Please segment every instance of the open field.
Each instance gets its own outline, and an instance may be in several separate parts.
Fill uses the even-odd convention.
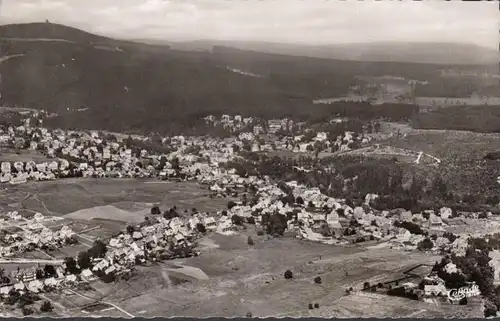
[[[36,151],[28,150],[20,150],[17,154],[15,150],[8,148],[0,148],[0,162],[10,161],[11,162],[16,162],[18,161],[23,162],[34,161],[35,163],[50,162],[55,160],[47,157]]]
[[[163,182],[156,184],[152,184],[145,180],[123,179],[66,179],[64,180],[44,182],[31,182],[21,185],[13,186],[0,191],[0,205],[11,210],[25,210],[29,212],[39,212],[47,214],[83,220],[102,219],[127,222],[143,220],[153,204],[159,204],[161,209],[165,210],[175,205],[180,209],[189,211],[193,208],[203,212],[212,212],[220,210],[227,206],[228,199],[210,199],[207,195],[207,191],[196,183],[190,182]]]
[[[215,246],[200,247],[202,256],[172,261],[147,267],[138,267],[137,274],[128,281],[114,284],[92,283],[94,290],[84,293],[89,297],[115,304],[133,315],[145,317],[160,316],[188,316],[195,317],[218,316],[244,316],[249,311],[255,316],[279,316],[309,313],[308,303],[319,303],[321,308],[330,311],[339,305],[336,300],[347,300],[345,305],[353,314],[364,307],[382,305],[387,315],[400,311],[398,315],[406,315],[420,311],[412,307],[416,302],[383,297],[365,298],[359,293],[350,298],[344,298],[345,289],[351,286],[360,290],[363,282],[386,278],[397,278],[403,269],[408,269],[421,263],[433,264],[438,257],[417,253],[410,253],[387,249],[366,251],[363,247],[339,247],[307,242],[292,238],[269,239],[255,236],[255,246],[247,246],[244,235],[226,236],[214,234],[201,243]],[[289,268],[294,274],[294,280],[285,280],[282,274]],[[322,285],[314,284],[313,278],[321,275]],[[418,303],[424,308],[428,307],[428,303]],[[347,303],[353,301],[350,308]]]
[[[389,141],[396,147],[406,148],[427,153],[443,159],[458,159],[479,160],[483,158],[487,153],[500,150],[500,134],[491,134],[477,133],[465,131],[447,130],[411,130],[403,139],[393,139]]]

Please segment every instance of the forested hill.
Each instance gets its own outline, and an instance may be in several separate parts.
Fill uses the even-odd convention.
[[[439,70],[450,66],[387,62],[377,63],[310,58],[261,53],[218,47],[209,52],[193,52],[173,50],[167,46],[146,44],[117,40],[95,35],[74,28],[49,23],[0,26],[1,64],[0,105],[13,106],[46,110],[59,113],[58,117],[50,118],[49,125],[77,128],[98,128],[114,130],[160,131],[192,127],[194,119],[210,114],[227,113],[257,116],[297,116],[311,114],[311,100],[321,97],[333,97],[346,94],[356,75],[376,75],[393,74],[420,79],[435,77]]]

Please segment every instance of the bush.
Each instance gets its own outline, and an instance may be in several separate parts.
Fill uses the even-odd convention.
[[[201,223],[197,223],[196,226],[197,231],[200,233],[201,233],[205,234],[206,232],[206,227]]]
[[[48,301],[44,301],[44,302],[41,306],[40,311],[43,312],[50,312],[54,309],[53,308],[52,304]]]
[[[152,215],[157,215],[161,214],[161,211],[159,207],[157,206],[153,206],[155,207],[152,207],[150,212],[151,212]]]
[[[291,279],[293,278],[293,274],[292,271],[288,270],[286,270],[284,274],[284,278],[287,279]]]
[[[317,308],[315,309],[319,308],[319,304],[317,303],[315,303],[314,306],[314,308]]]
[[[232,223],[235,225],[237,225],[242,226],[243,224],[243,218],[241,216],[237,215],[233,215],[231,218]]]
[[[255,245],[254,244],[254,241],[253,240],[249,235],[247,239],[247,244],[251,246]]]
[[[488,300],[485,301],[484,310],[484,315],[485,317],[489,317],[496,316],[497,312],[497,308],[495,304]]]
[[[165,211],[163,215],[164,218],[168,220],[172,219],[176,217],[179,217],[179,215],[176,210],[177,209],[173,208],[168,211]]]
[[[366,290],[370,288],[370,283],[368,282],[364,282],[363,287],[364,290]]]
[[[23,307],[22,310],[23,315],[25,316],[30,315],[34,313],[33,309],[32,309],[28,307]]]
[[[418,243],[417,248],[421,251],[426,251],[431,250],[434,246],[434,245],[431,239],[427,238],[425,238],[425,239]]]
[[[273,235],[283,235],[285,231],[287,225],[286,224],[286,216],[279,214],[276,213],[269,217],[269,221],[267,223],[267,233]]]
[[[234,201],[229,201],[227,205],[227,208],[230,210],[237,205]]]
[[[254,225],[256,224],[255,219],[255,218],[251,216],[247,218],[247,223],[250,224]]]
[[[404,228],[408,230],[411,234],[423,235],[424,233],[424,232],[419,225],[414,223],[405,221],[406,222],[396,222],[395,221],[394,226]]]
[[[308,306],[311,311],[313,308],[313,304],[311,303],[310,302]]]
[[[321,277],[317,276],[318,277],[314,278],[314,283],[317,284],[321,284],[322,282],[322,281]]]
[[[126,228],[127,233],[131,235],[133,234],[135,230],[134,226],[130,225],[129,224]]]

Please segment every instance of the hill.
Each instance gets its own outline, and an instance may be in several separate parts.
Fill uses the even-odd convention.
[[[239,113],[245,116],[281,117],[285,116],[306,117],[311,115],[310,108],[315,108],[315,115],[328,112],[328,106],[313,106],[311,100],[319,98],[345,95],[358,74],[378,76],[389,74],[424,80],[439,77],[439,70],[449,66],[410,63],[345,61],[253,52],[218,46],[209,52],[192,52],[175,50],[163,45],[153,45],[117,40],[91,34],[74,28],[49,23],[0,26],[0,47],[2,51],[0,70],[2,76],[0,105],[48,110],[59,115],[48,120],[46,125],[71,128],[89,128],[136,132],[170,132],[189,131],[200,117],[210,114]]]
[[[474,65],[485,65],[496,66],[500,56],[498,50],[478,46],[473,44],[451,43],[438,43],[420,42],[408,43],[386,42],[341,44],[327,45],[310,45],[262,42],[223,41],[211,40],[186,42],[163,42],[175,49],[184,50],[206,51],[218,46],[231,47],[237,49],[279,54],[343,60],[366,61],[409,62],[431,64]],[[163,43],[159,41],[141,40],[141,42],[156,44]]]

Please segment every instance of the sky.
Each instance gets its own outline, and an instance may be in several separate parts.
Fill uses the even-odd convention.
[[[418,2],[411,1],[307,0],[1,0],[0,24],[48,21],[68,25],[94,33],[124,39],[145,39],[175,41],[210,40],[264,41],[268,42],[309,44],[314,45],[387,41],[408,42],[442,42],[471,43],[494,49],[498,48],[499,41],[500,17],[498,1],[476,2],[429,0]]]

